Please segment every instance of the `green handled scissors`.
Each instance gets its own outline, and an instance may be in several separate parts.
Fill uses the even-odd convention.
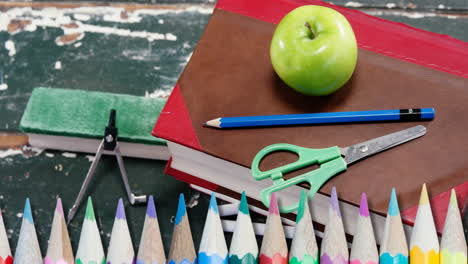
[[[262,180],[268,178],[273,179],[273,185],[261,191],[260,196],[262,201],[265,206],[269,207],[271,193],[279,191],[291,186],[304,182],[308,182],[311,186],[308,195],[311,199],[325,182],[337,174],[346,170],[348,165],[372,155],[409,141],[422,136],[426,134],[426,127],[419,125],[414,127],[403,130],[347,147],[341,148],[337,146],[320,149],[313,149],[301,147],[294,145],[281,143],[268,146],[259,151],[253,160],[251,168],[252,175],[255,180]],[[258,168],[260,163],[266,156],[279,151],[283,151],[295,153],[299,157],[297,161],[266,171],[262,171]],[[316,169],[295,177],[288,180],[283,180],[283,174],[315,164],[319,164],[320,168]],[[289,213],[297,210],[298,204],[288,206],[281,206],[280,211],[284,213]]]

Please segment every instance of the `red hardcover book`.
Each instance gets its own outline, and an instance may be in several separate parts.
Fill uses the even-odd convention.
[[[416,125],[407,123],[353,124],[229,130],[219,130],[203,127],[203,122],[217,117],[390,109],[414,107],[434,107],[438,113],[434,121],[418,123],[428,127],[426,136],[384,152],[352,166],[345,172],[331,179],[312,200],[312,214],[315,221],[324,224],[332,185],[338,189],[346,232],[352,235],[361,191],[367,193],[375,227],[376,239],[380,241],[391,188],[396,187],[403,219],[409,231],[415,217],[421,186],[425,182],[429,189],[437,228],[441,231],[451,188],[456,189],[460,204],[464,204],[468,191],[468,160],[465,155],[468,144],[468,123],[465,118],[468,108],[468,60],[460,59],[468,57],[468,43],[453,38],[417,29],[316,0],[301,1],[289,0],[266,1],[262,0],[219,0],[212,16],[187,66],[174,89],[153,130],[153,135],[167,140],[172,156],[167,172],[184,181],[235,195],[245,190],[248,196],[258,200],[261,189],[271,185],[271,180],[255,181],[250,175],[249,166],[256,153],[265,146],[281,142],[316,148],[350,145]],[[269,57],[269,44],[276,25],[286,13],[303,4],[323,5],[337,10],[350,21],[359,45],[358,63],[352,78],[342,89],[328,97],[310,97],[298,94],[284,84],[273,71]],[[300,189],[308,186],[295,186],[280,193],[280,201],[284,204],[297,202]],[[271,167],[286,162],[289,157],[280,155],[266,162]]]

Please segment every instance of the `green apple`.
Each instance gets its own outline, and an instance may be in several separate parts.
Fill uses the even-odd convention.
[[[277,26],[272,39],[270,49],[270,57],[274,69],[281,79],[292,88],[304,94],[321,96],[333,93],[345,84],[351,77],[356,65],[357,57],[357,42],[351,26],[345,17],[333,9],[321,6],[307,5],[296,8],[285,16]]]

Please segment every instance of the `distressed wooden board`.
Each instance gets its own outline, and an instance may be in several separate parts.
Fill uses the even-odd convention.
[[[2,115],[0,122],[0,129],[16,130],[32,88],[40,86],[71,88],[118,93],[125,93],[142,96],[167,96],[187,62],[210,15],[212,6],[163,6],[159,9],[139,9],[133,10],[123,7],[96,7],[80,8],[66,5],[66,9],[47,9],[38,7],[33,12],[26,6],[4,10],[0,15],[0,83],[4,85],[0,90],[0,111]],[[74,42],[65,45],[61,43],[63,39]]]
[[[75,3],[59,3],[51,6],[59,9],[50,9],[51,5],[42,3],[0,3],[0,83],[5,84],[0,91],[0,114],[1,147],[21,147],[25,138],[18,134],[18,125],[32,88],[42,86],[74,88],[146,96],[163,97],[168,95],[191,54],[210,16],[213,6],[199,5],[148,6],[144,5],[113,5],[109,7],[97,7],[93,4],[85,4],[90,8],[83,8]],[[25,197],[30,196],[42,251],[45,255],[56,196],[61,196],[66,211],[71,207],[91,163],[86,155],[47,151],[25,158],[19,149],[0,150],[0,204],[13,252],[16,245]],[[209,198],[203,196],[198,202],[198,194],[189,190],[188,186],[162,173],[165,162],[127,158],[125,162],[130,182],[136,194],[154,194],[164,243],[167,251],[172,234],[172,228],[179,192],[185,192],[189,204],[196,207],[188,210],[196,243],[200,240]],[[129,207],[115,159],[106,156],[96,172],[91,191],[102,230],[102,239],[106,249],[109,241],[114,217],[117,199],[124,196],[134,246],[138,245],[145,213],[145,206]],[[84,209],[82,207],[69,228],[73,247],[76,252]],[[85,33],[81,40],[68,45],[59,45],[56,39],[72,29],[68,40]],[[4,29],[1,25],[10,25]],[[29,12],[32,6],[34,13]]]
[[[16,140],[13,145],[20,146],[25,139],[17,134],[19,121],[32,88],[39,86],[50,86],[113,92],[145,96],[166,96],[182,71],[208,20],[213,4],[206,5],[197,3],[211,3],[210,0],[177,1],[186,4],[170,5],[113,4],[108,6],[119,9],[100,9],[97,4],[69,2],[51,4],[42,2],[0,2],[0,29],[6,14],[13,7],[32,8],[36,10],[36,20],[50,14],[43,10],[49,7],[66,8],[70,12],[64,15],[55,14],[65,20],[63,25],[82,24],[89,25],[81,40],[70,45],[58,46],[55,40],[64,34],[64,26],[40,26],[32,31],[24,31],[13,34],[0,30],[0,82],[8,85],[7,89],[0,89],[0,129],[3,133],[0,140],[1,146],[9,146],[10,140]],[[86,155],[47,151],[27,158],[20,154],[20,150],[0,150],[0,205],[9,235],[12,248],[16,246],[25,196],[30,196],[43,255],[46,249],[56,196],[61,195],[66,210],[71,207],[83,179],[91,163]],[[132,159],[125,159],[130,182],[135,192],[155,195],[157,209],[164,243],[167,254],[172,232],[172,223],[176,208],[177,194],[184,191],[189,204],[194,206],[188,210],[196,248],[200,240],[209,198],[203,194],[197,199],[197,193],[188,189],[186,184],[175,181],[172,177],[162,174],[164,162]],[[388,9],[390,1],[362,0],[360,10],[382,17],[443,34],[448,34],[468,42],[467,19],[462,10],[454,18],[432,11],[441,4],[454,7],[466,5],[466,0],[455,0],[429,1],[423,0],[394,2],[397,6],[406,7],[411,3],[417,6],[408,10]],[[93,196],[97,215],[101,224],[103,242],[107,248],[118,197],[126,197],[114,158],[105,158],[98,168],[90,192]],[[126,210],[134,245],[138,246],[145,210],[144,206],[130,207],[127,202]],[[112,28],[127,29],[134,32],[164,33],[164,38],[154,34],[152,42],[146,38],[100,33],[92,33],[90,29],[99,29],[103,32]],[[73,246],[76,251],[84,208],[80,209],[76,219],[69,228]],[[15,13],[9,19],[32,20],[23,13]],[[4,47],[9,39],[14,43],[15,52]],[[27,25],[19,22],[10,25],[10,30]],[[145,9],[148,15],[135,16],[133,12]],[[77,37],[79,32],[71,30],[70,39]],[[350,1],[334,1],[342,6]]]
[[[370,14],[378,16],[382,18],[410,25],[414,27],[434,32],[441,34],[449,35],[456,38],[464,41],[468,41],[468,32],[466,29],[468,26],[468,16],[464,17],[438,16],[430,12],[422,14],[420,13],[406,13],[402,16],[400,12],[393,12],[370,11],[366,11]]]

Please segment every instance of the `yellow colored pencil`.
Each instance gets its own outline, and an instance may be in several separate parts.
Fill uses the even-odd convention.
[[[426,188],[424,183],[422,190],[419,204],[414,226],[411,237],[410,246],[410,264],[439,264],[439,243],[429,201],[429,199]]]

